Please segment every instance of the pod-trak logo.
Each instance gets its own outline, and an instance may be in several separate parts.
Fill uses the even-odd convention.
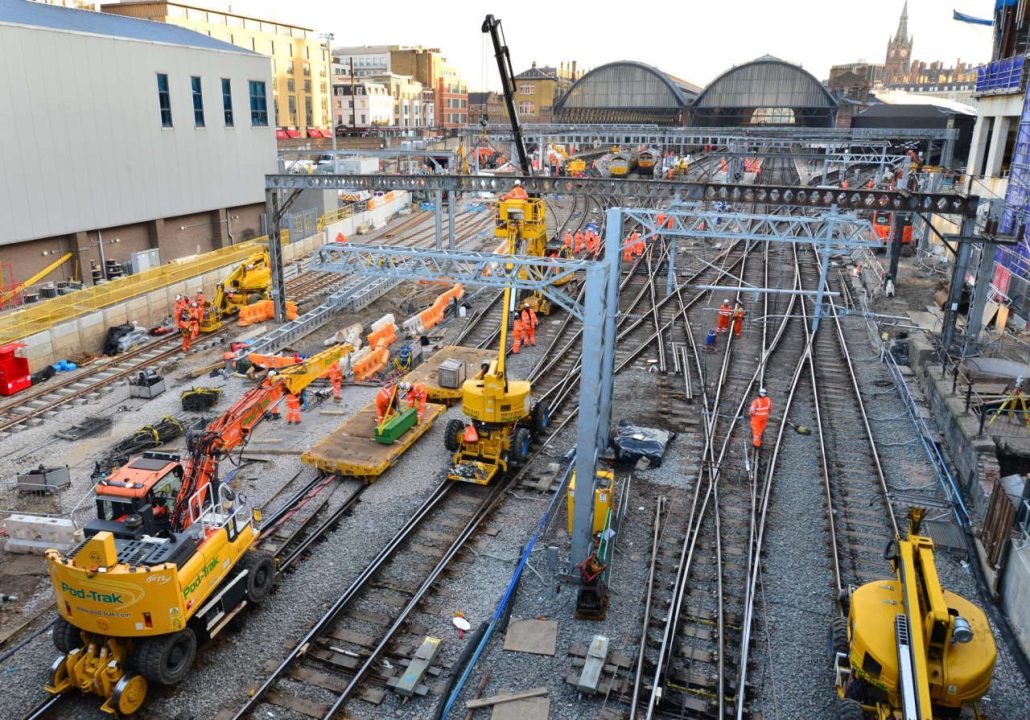
[[[219,558],[215,557],[206,565],[202,567],[197,576],[191,583],[183,588],[183,598],[185,599],[199,587],[202,582],[217,566],[219,562]]]

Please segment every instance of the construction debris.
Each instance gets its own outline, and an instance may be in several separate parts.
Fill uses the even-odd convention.
[[[213,407],[218,401],[222,393],[221,388],[203,387],[196,387],[183,392],[180,396],[183,410],[194,412],[203,412]]]

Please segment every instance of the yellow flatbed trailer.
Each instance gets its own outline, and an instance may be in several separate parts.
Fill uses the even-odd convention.
[[[447,409],[443,404],[427,403],[422,422],[418,423],[393,444],[381,444],[374,439],[376,424],[376,409],[374,401],[348,419],[301,455],[301,461],[327,472],[349,477],[353,477],[369,483],[373,482],[388,469],[423,435],[427,432],[434,422]]]
[[[456,388],[444,388],[439,385],[438,378],[440,365],[444,362],[452,359],[465,362],[466,379],[470,379],[478,372],[483,361],[490,362],[497,354],[496,350],[481,349],[458,346],[445,346],[435,352],[421,364],[406,375],[403,380],[411,384],[420,383],[425,385],[429,400],[445,403],[449,405],[461,399],[462,393],[460,382]]]

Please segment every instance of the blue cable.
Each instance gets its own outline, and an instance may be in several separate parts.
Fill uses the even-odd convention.
[[[540,519],[536,531],[523,552],[518,564],[479,644],[448,699],[441,716],[442,720],[446,719],[463,691],[464,687],[476,666],[480,657],[486,648],[503,615],[536,543],[547,524],[567,479],[575,464],[575,455],[573,451],[565,469],[562,478],[543,515]]]

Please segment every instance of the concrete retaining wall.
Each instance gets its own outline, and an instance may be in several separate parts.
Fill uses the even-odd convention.
[[[935,365],[931,345],[920,335],[914,334],[909,337],[910,359],[914,371],[921,380],[934,423],[940,433],[956,471],[956,477],[964,494],[972,500],[972,521],[978,525],[982,522],[993,490],[1000,478],[1000,470],[996,457],[995,443],[988,435],[978,439],[979,419],[974,413],[965,414],[965,397],[951,393],[953,381],[951,377],[941,378],[939,363]]]
[[[133,321],[144,327],[156,326],[171,314],[177,294],[195,295],[202,287],[208,298],[213,297],[217,285],[236,263],[232,263],[218,269],[154,290],[121,303],[92,312],[21,340],[26,346],[20,353],[28,359],[32,372],[83,351],[97,353],[101,351],[109,327]],[[366,213],[359,213],[335,226],[351,223],[353,228],[370,222],[379,228],[411,202],[407,192],[397,192],[393,201]],[[318,233],[283,246],[284,262],[292,262],[307,255],[326,242],[326,237],[334,237],[337,230],[330,233]],[[354,231],[344,231],[348,236]]]
[[[332,242],[340,232],[349,240],[358,234],[358,230],[370,225],[375,229],[381,228],[401,209],[410,204],[410,193],[402,191],[394,191],[394,198],[390,202],[382,204],[367,212],[358,214],[327,226],[325,230],[325,236],[326,242]]]
[[[1030,545],[1021,549],[1009,551],[1002,594],[1002,603],[1020,647],[1026,655],[1030,657],[1030,604],[1027,600],[1030,596]]]

